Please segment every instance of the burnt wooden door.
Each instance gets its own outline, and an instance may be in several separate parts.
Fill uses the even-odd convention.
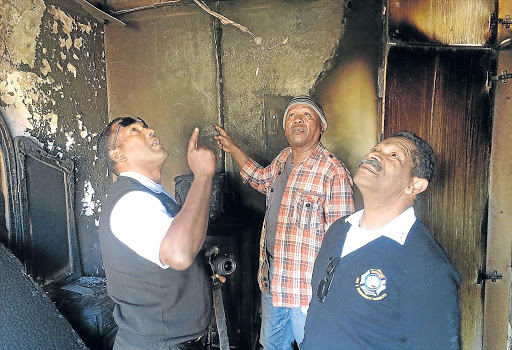
[[[400,130],[411,130],[431,144],[437,156],[437,171],[426,192],[422,194],[416,206],[417,215],[426,225],[441,244],[460,272],[463,281],[461,289],[462,331],[464,349],[482,349],[483,309],[483,285],[476,283],[478,270],[485,269],[486,229],[490,153],[492,122],[492,101],[487,85],[487,73],[492,67],[494,58],[491,50],[480,48],[455,48],[408,46],[390,46],[387,58],[384,103],[384,136]],[[436,286],[431,286],[431,290],[434,294]]]

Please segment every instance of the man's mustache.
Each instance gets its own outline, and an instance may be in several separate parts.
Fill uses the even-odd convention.
[[[382,169],[380,162],[375,159],[371,158],[370,158],[362,160],[359,164],[358,167],[358,168],[365,163],[370,165],[378,172],[380,172]]]

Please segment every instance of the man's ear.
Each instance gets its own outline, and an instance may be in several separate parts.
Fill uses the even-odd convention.
[[[416,196],[426,190],[428,186],[428,180],[423,178],[417,177],[413,177],[411,182],[409,186],[406,189],[406,193]]]
[[[109,158],[113,160],[113,161],[117,163],[126,161],[126,158],[122,152],[119,149],[109,150]]]

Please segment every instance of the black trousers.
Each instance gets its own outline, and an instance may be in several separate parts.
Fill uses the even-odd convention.
[[[170,350],[204,350],[203,343],[199,340],[195,341],[186,342],[174,345],[168,348]]]

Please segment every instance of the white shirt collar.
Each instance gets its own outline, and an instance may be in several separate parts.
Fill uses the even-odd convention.
[[[164,189],[162,185],[156,183],[152,180],[144,175],[141,174],[136,172],[122,172],[118,175],[129,177],[134,179],[141,183],[144,186],[156,193],[165,193],[168,195],[170,194]]]
[[[414,224],[416,220],[415,212],[413,207],[409,207],[408,209],[388,223],[385,226],[378,230],[372,230],[372,232],[376,233],[378,237],[381,236],[385,236],[393,240],[402,245],[404,244],[407,238],[409,232],[411,228]],[[359,223],[363,214],[364,208],[345,219],[345,221],[357,227],[361,230],[365,230],[359,227]]]

